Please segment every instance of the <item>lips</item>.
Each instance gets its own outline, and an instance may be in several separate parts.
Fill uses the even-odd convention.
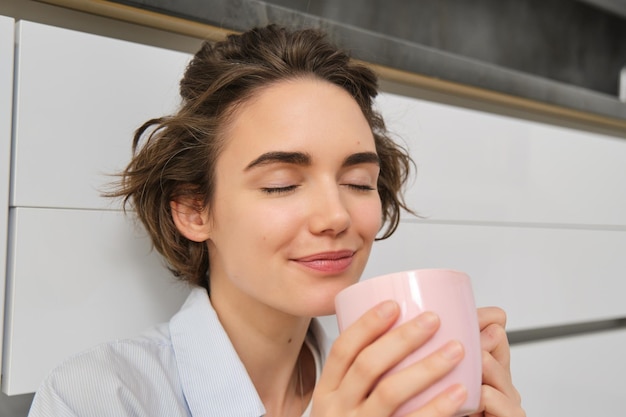
[[[355,252],[350,250],[342,250],[340,251],[324,252],[292,260],[303,266],[317,271],[329,273],[339,273],[345,271],[351,265],[353,258]]]

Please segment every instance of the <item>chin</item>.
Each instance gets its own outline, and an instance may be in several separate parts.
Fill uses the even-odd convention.
[[[327,291],[315,297],[312,296],[308,298],[307,302],[302,304],[302,307],[307,310],[305,316],[313,317],[326,316],[335,314],[335,296],[343,289],[349,285],[346,285],[338,288],[335,288],[331,291]]]
[[[325,308],[316,309],[312,315],[311,313],[311,317],[317,317],[334,315],[335,313],[335,307],[333,302],[332,306],[329,306]]]

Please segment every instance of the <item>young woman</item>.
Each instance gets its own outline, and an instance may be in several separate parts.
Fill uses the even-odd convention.
[[[315,317],[334,313],[334,295],[359,280],[376,236],[388,237],[398,225],[400,209],[408,210],[400,192],[409,172],[410,157],[386,135],[384,123],[372,106],[378,89],[375,75],[333,46],[319,32],[311,30],[292,31],[268,25],[214,44],[206,43],[189,64],[181,84],[182,106],[176,114],[148,121],[137,131],[134,141],[135,155],[112,196],[122,197],[136,211],[173,273],[193,286],[188,299],[171,321],[136,339],[103,344],[64,363],[48,377],[35,397],[30,416],[286,416],[390,416],[397,407],[453,369],[463,355],[463,347],[453,341],[408,370],[382,379],[382,374],[437,332],[438,318],[431,312],[388,332],[400,312],[394,302],[381,303],[338,337],[330,348]],[[483,350],[483,389],[480,416],[523,417],[519,396],[511,381],[504,313],[496,307],[478,310]],[[463,386],[451,386],[413,416],[452,416],[467,395]]]

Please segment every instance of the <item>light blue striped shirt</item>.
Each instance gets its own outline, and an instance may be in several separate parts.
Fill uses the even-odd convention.
[[[44,381],[35,396],[29,417],[98,417],[102,416],[131,417],[183,416],[204,417],[257,417],[265,414],[265,409],[242,362],[237,355],[210,302],[206,290],[202,288],[194,288],[181,308],[168,323],[159,326],[137,338],[102,344],[69,359],[57,367]],[[328,347],[326,337],[320,323],[313,319],[309,334],[319,353],[318,370]]]

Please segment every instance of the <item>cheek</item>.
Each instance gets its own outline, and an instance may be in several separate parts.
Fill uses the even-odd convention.
[[[352,218],[356,220],[363,234],[373,240],[376,236],[382,226],[382,210],[380,200],[377,200],[370,203],[357,206],[355,211],[357,216]]]
[[[284,205],[278,206],[267,205],[269,206],[257,206],[257,210],[252,210],[250,214],[245,221],[247,230],[256,230],[258,238],[263,242],[269,243],[271,242],[280,243],[281,240],[291,238],[293,234],[297,232],[303,223],[302,213],[305,211],[300,207],[288,206]]]

